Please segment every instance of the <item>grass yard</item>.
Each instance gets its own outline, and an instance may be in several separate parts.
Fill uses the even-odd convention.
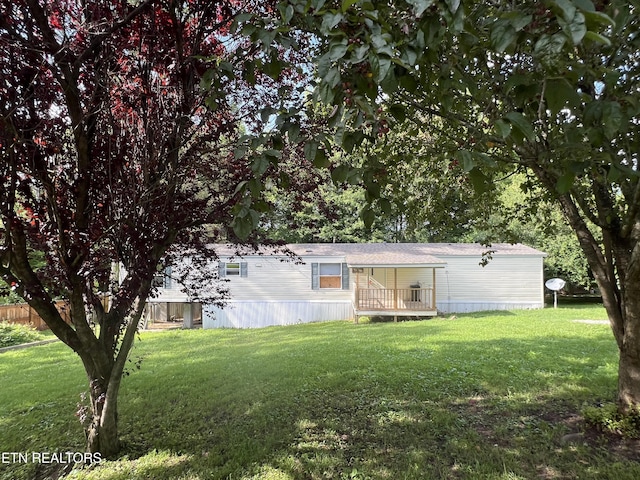
[[[606,438],[587,436],[588,443],[562,441],[567,434],[581,431],[580,413],[583,408],[615,399],[617,350],[608,325],[574,322],[607,318],[601,306],[571,307],[521,312],[495,312],[461,315],[454,319],[360,324],[337,322],[251,330],[172,331],[142,334],[132,353],[131,374],[124,380],[120,403],[120,428],[124,445],[123,458],[68,473],[67,479],[262,479],[591,479],[634,480],[640,478],[639,454],[609,443]],[[60,343],[0,355],[0,452],[38,452],[83,451],[83,435],[74,413],[86,385],[80,361]],[[0,480],[42,478],[54,473],[53,465],[0,464]]]

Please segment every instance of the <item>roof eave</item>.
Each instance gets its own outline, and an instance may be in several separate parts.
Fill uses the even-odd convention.
[[[348,268],[445,268],[447,264],[445,263],[413,263],[399,264],[357,263],[351,263],[347,262]]]

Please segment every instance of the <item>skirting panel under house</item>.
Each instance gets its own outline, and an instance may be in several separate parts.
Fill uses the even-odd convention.
[[[309,301],[231,301],[223,308],[212,306],[203,306],[203,328],[257,328],[281,325],[288,325],[336,320],[353,320],[353,309],[351,301],[333,301],[329,302]]]

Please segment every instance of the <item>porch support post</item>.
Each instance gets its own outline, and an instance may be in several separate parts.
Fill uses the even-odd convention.
[[[394,268],[394,310],[396,310],[398,309],[397,302],[397,268]]]
[[[359,303],[359,287],[360,283],[359,276],[359,271],[356,271],[355,297],[354,300],[354,308],[355,324],[358,324],[359,320],[358,309],[360,308]]]
[[[431,309],[436,309],[436,270],[434,267],[432,270],[432,294]]]
[[[188,329],[193,329],[193,305],[191,302],[183,303],[183,328]]]

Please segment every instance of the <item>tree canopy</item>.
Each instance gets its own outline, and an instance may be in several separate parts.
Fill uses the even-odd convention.
[[[315,171],[317,187],[308,192],[289,192],[285,189],[275,190],[271,193],[277,200],[263,227],[268,235],[291,243],[312,241],[329,242],[450,242],[460,240],[480,224],[495,204],[489,198],[497,192],[476,192],[461,166],[440,158],[438,138],[430,135],[408,120],[400,127],[388,132],[374,144],[354,145],[347,152],[338,150],[331,159],[331,169]],[[340,171],[347,172],[357,172],[352,178],[340,178]],[[291,208],[295,203],[303,205],[301,209]],[[362,175],[370,175],[364,182]],[[370,169],[375,162],[376,170]]]
[[[247,140],[247,131],[260,131],[270,119],[260,115],[265,108],[287,108],[298,101],[299,69],[275,69],[260,43],[235,34],[238,16],[252,12],[262,18],[279,17],[275,4],[267,2],[145,1],[26,0],[0,3],[0,275],[9,288],[31,304],[55,334],[79,355],[88,376],[91,405],[85,424],[89,450],[111,455],[118,451],[117,424],[117,399],[123,370],[155,273],[174,256],[186,251],[215,258],[215,250],[206,246],[213,241],[247,241],[247,225],[264,204],[249,201],[269,183],[287,182],[294,189],[297,179],[277,166],[282,158],[294,163],[298,150],[285,147],[282,138],[273,136]],[[65,299],[71,320],[68,324],[55,307],[55,298]],[[39,251],[44,254],[44,267],[33,262]],[[279,55],[293,55],[286,45],[279,45]],[[120,278],[115,278],[113,265],[122,266]]]

